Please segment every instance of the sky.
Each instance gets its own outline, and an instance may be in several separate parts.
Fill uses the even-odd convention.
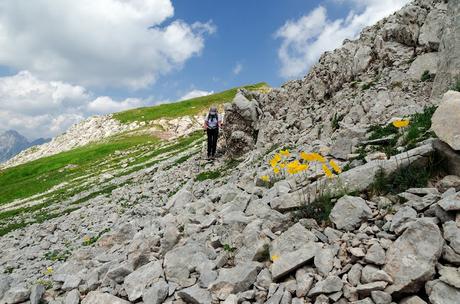
[[[276,87],[289,80],[303,77],[324,51],[329,51],[341,46],[343,39],[356,39],[362,29],[395,12],[410,0],[161,0],[36,0],[32,1],[0,0],[0,130],[15,129],[30,139],[56,136],[74,124],[90,116],[111,113],[142,106],[147,106],[202,96],[234,87],[264,81]]]

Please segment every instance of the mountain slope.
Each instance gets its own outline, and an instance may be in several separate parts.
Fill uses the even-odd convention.
[[[260,93],[242,90],[225,111],[224,144],[247,148],[238,158],[220,158],[212,164],[201,160],[203,134],[196,133],[146,146],[133,144],[127,151],[110,152],[94,162],[79,163],[85,174],[72,176],[73,165],[66,168],[73,179],[62,181],[83,183],[69,191],[73,197],[61,199],[59,191],[49,205],[39,206],[40,194],[29,200],[4,202],[11,210],[0,213],[1,225],[6,235],[1,237],[0,258],[0,283],[4,285],[6,303],[15,296],[27,302],[30,285],[46,286],[44,300],[62,302],[83,298],[83,303],[169,303],[391,303],[416,302],[457,304],[460,293],[456,279],[460,258],[457,198],[460,194],[460,175],[445,176],[443,155],[450,154],[459,163],[459,154],[435,139],[431,129],[432,117],[440,101],[434,92],[440,90],[444,93],[455,80],[453,74],[446,82],[442,63],[433,65],[433,58],[456,60],[460,57],[460,45],[438,43],[451,35],[446,26],[458,25],[458,1],[415,0],[393,15],[364,30],[359,39],[345,42],[342,48],[325,54],[305,78],[288,82],[282,88]],[[79,161],[78,149],[53,159],[38,159],[28,173],[27,164],[3,170],[20,170],[4,180],[27,180],[32,173],[59,163],[59,157]],[[87,150],[83,155],[96,155],[118,141],[113,138]],[[56,167],[50,176],[35,176],[28,182],[45,181],[61,170]],[[450,91],[443,99],[454,104],[460,93]],[[162,119],[156,119],[141,125],[148,130]],[[13,204],[34,206],[16,212]],[[120,133],[118,140],[124,144],[127,139]],[[438,72],[442,77],[441,86],[436,79]]]

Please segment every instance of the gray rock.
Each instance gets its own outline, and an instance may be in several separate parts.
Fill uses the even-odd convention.
[[[401,300],[400,304],[427,304],[427,302],[426,302],[419,297],[417,296],[409,296],[411,297],[407,297]]]
[[[446,283],[453,287],[460,289],[460,269],[458,268],[443,266],[442,265],[439,271],[440,278],[439,279],[445,283]]]
[[[135,271],[130,274],[125,278],[123,286],[127,294],[130,301],[134,301],[140,298],[145,287],[151,284],[160,278],[163,274],[162,261],[153,261],[139,268]]]
[[[209,286],[209,290],[213,292],[218,294],[220,298],[226,298],[229,294],[236,293],[247,290],[256,281],[258,273],[262,266],[258,263],[253,262],[249,263],[240,264],[232,268],[224,268],[219,270],[219,275],[215,282]]]
[[[457,226],[455,221],[450,221],[443,224],[443,233],[444,237],[448,242],[451,248],[458,254],[460,254],[460,230]]]
[[[314,304],[328,304],[330,303],[329,298],[325,295],[322,294],[317,297],[316,298]]]
[[[454,188],[456,192],[457,191],[460,191],[460,176],[454,175],[447,175],[439,181],[438,185],[442,192],[446,191],[451,188]]]
[[[361,283],[360,281],[362,273],[363,267],[361,264],[355,263],[357,264],[353,264],[353,265],[348,273],[348,279],[349,283],[353,286],[356,286],[360,284]]]
[[[413,222],[416,218],[417,216],[417,212],[412,208],[407,206],[403,206],[405,207],[400,208],[393,217],[391,222],[390,231],[393,231],[399,234],[407,225],[407,223]]]
[[[64,301],[64,304],[79,304],[80,302],[80,293],[76,288],[68,293],[67,294]]]
[[[198,285],[194,285],[194,286],[181,290],[177,293],[179,297],[183,299],[186,303],[197,304],[211,304],[212,299],[211,294],[208,290],[200,288]]]
[[[123,263],[115,266],[108,271],[106,275],[109,278],[113,280],[117,283],[122,283],[127,275],[129,275],[133,270],[132,266],[128,263]]]
[[[368,297],[361,300],[351,302],[354,304],[374,304],[374,303],[371,298]]]
[[[368,249],[364,259],[365,262],[370,263],[377,265],[383,265],[385,262],[385,252],[381,245],[377,243],[375,244],[374,244]]]
[[[143,291],[143,295],[142,297],[145,304],[160,304],[164,302],[168,295],[169,287],[167,283],[163,280],[161,280],[151,285],[153,286],[149,287]]]
[[[70,291],[70,290],[78,288],[82,280],[81,279],[78,275],[68,275],[61,289],[65,291]]]
[[[196,269],[201,265],[206,264],[210,261],[210,257],[214,252],[213,250],[197,243],[189,243],[185,245],[177,247],[166,253],[164,260],[165,273],[167,281],[176,283],[183,287],[188,287],[192,285],[196,282],[195,278],[189,276],[192,269]]]
[[[15,286],[11,288],[5,293],[3,298],[2,301],[3,302],[7,304],[13,304],[25,302],[25,301],[29,300],[30,294],[31,293],[29,289],[24,286],[19,285],[21,286]]]
[[[351,231],[359,227],[359,226],[363,220],[366,220],[372,216],[372,211],[368,206],[365,200],[359,197],[348,196],[344,196],[339,199],[333,208],[330,215],[330,220],[335,224],[338,229],[342,229],[347,231]]]
[[[328,276],[327,278],[321,281],[318,281],[310,291],[309,290],[308,296],[311,297],[321,294],[328,294],[336,292],[341,291],[343,286],[343,283],[339,277],[335,276]]]
[[[392,300],[392,299],[391,295],[385,292],[381,291],[371,291],[371,297],[375,304],[390,304]]]
[[[460,210],[460,192],[459,192],[454,195],[446,197],[442,199],[438,202],[439,206],[446,211],[456,211]]]
[[[302,247],[306,243],[317,240],[317,238],[312,232],[308,230],[299,223],[296,223],[274,240],[272,242],[270,246],[270,256],[281,256],[289,252],[294,251]]]
[[[433,304],[457,304],[460,297],[460,290],[449,285],[439,280],[435,280],[427,282],[425,288],[430,301]]]
[[[270,285],[272,282],[272,277],[270,271],[266,268],[265,268],[261,270],[258,275],[256,281],[257,286],[267,289],[268,289]]]
[[[342,237],[343,233],[343,232],[334,229],[330,227],[326,227],[324,231],[324,234],[327,236],[329,243],[333,243],[337,241]]]
[[[273,262],[271,270],[273,278],[275,281],[281,278],[291,272],[302,266],[312,259],[313,259],[317,252],[320,245],[318,243],[311,242],[307,243],[301,248],[295,251],[290,252],[286,252],[282,254]]]
[[[320,248],[314,258],[314,264],[316,267],[318,272],[324,277],[328,275],[331,271],[333,267],[333,260],[335,255],[333,249],[327,246],[326,247]]]
[[[12,279],[9,277],[4,275],[0,275],[0,299],[2,299],[4,294],[9,290]]]
[[[368,296],[370,295],[372,291],[380,291],[384,290],[388,283],[383,281],[378,281],[374,282],[365,284],[358,285],[356,288],[357,293],[363,296]]]
[[[392,278],[384,271],[375,267],[370,265],[366,265],[363,269],[362,272],[361,281],[364,283],[370,283],[378,281],[384,281],[389,283],[393,282]]]
[[[91,291],[83,300],[81,303],[84,304],[129,304],[131,303],[127,301],[119,298],[110,294],[97,291]]]
[[[296,279],[297,287],[296,292],[296,296],[301,298],[302,297],[306,296],[311,288],[313,283],[313,276],[308,273],[305,269],[301,268],[297,270],[295,275]]]
[[[223,303],[224,304],[238,304],[238,296],[234,294],[230,294]]]
[[[452,149],[456,150],[460,150],[460,104],[458,101],[460,97],[460,92],[450,91],[444,94],[442,101],[433,115],[432,120],[432,128],[438,137],[440,139],[448,144]]]
[[[428,53],[418,56],[412,63],[407,73],[409,77],[415,80],[420,80],[422,75],[424,71],[428,71],[432,74],[436,74],[437,70],[437,66],[439,59],[439,55],[436,51],[432,53]]]
[[[392,244],[387,252],[386,259],[386,263],[383,270],[391,276],[394,281],[393,285],[389,286],[386,291],[391,293],[415,292],[419,290],[423,283],[432,278],[435,273],[435,265],[441,254],[444,241],[438,226],[428,219],[418,219],[408,227],[400,237]]]
[[[40,301],[42,297],[45,292],[45,287],[42,285],[34,285],[33,287],[32,285],[30,296],[30,303],[33,304],[38,304]]]
[[[457,254],[451,247],[446,244],[444,244],[443,249],[443,259],[454,265],[459,266],[460,264],[460,254]]]

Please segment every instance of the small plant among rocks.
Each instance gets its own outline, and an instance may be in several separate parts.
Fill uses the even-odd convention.
[[[210,179],[216,179],[220,177],[221,176],[221,172],[219,171],[206,171],[198,174],[195,179],[197,180],[195,181],[202,181]]]
[[[82,245],[85,246],[90,246],[98,241],[101,236],[105,233],[110,231],[110,229],[108,228],[106,228],[96,235],[91,237],[86,235],[86,236],[83,237],[83,241]]]
[[[424,82],[428,81],[432,81],[434,80],[435,74],[431,74],[429,70],[425,70],[422,75],[421,77],[421,81]]]
[[[232,246],[228,244],[224,244],[223,247],[224,251],[229,252],[227,253],[233,254],[235,252],[237,248]]]
[[[49,251],[45,253],[44,258],[51,261],[66,261],[71,254],[70,250],[58,251],[60,250],[52,250],[54,251]]]

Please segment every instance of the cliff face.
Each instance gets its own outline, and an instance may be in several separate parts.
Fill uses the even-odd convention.
[[[458,65],[458,57],[460,53],[459,34],[458,1],[423,1],[413,2],[394,14],[363,30],[359,38],[354,41],[346,40],[341,48],[324,54],[319,61],[303,79],[286,82],[281,89],[272,90],[269,94],[260,94],[256,97],[263,113],[259,118],[257,144],[259,148],[266,148],[274,143],[283,144],[314,143],[331,147],[335,150],[345,151],[336,155],[342,158],[355,149],[354,144],[370,125],[387,123],[392,118],[400,117],[422,111],[425,106],[436,104],[439,96],[446,92],[460,72]]]

